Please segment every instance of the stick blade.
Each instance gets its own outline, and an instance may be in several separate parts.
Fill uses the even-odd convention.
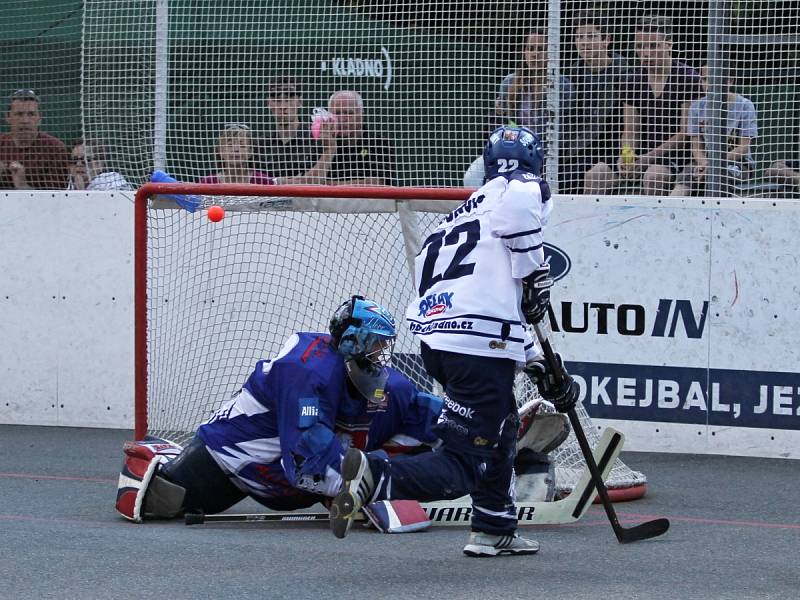
[[[668,519],[664,518],[661,518],[646,522],[636,526],[619,530],[617,536],[620,543],[624,544],[657,537],[663,534],[669,529],[670,523]]]

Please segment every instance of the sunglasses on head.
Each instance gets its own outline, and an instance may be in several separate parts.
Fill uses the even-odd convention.
[[[39,98],[33,89],[27,88],[18,89],[13,92],[9,98],[9,100],[14,100],[27,99],[34,100],[38,102]]]
[[[224,125],[224,130],[243,130],[248,131],[251,129],[249,125],[245,123],[228,123]]]

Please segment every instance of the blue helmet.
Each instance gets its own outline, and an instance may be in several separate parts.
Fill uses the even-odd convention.
[[[544,153],[540,138],[528,128],[503,126],[493,131],[489,137],[484,148],[483,157],[485,173],[485,180],[487,181],[501,174],[510,173],[517,170],[522,170],[540,176],[543,167]]]
[[[339,307],[331,319],[329,328],[335,347],[344,358],[349,378],[358,390],[368,400],[368,409],[379,409],[386,406],[383,389],[388,377],[387,367],[391,361],[393,345],[397,333],[393,316],[382,306],[361,296],[354,296]]]

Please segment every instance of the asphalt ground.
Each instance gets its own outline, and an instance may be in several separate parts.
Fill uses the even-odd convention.
[[[131,438],[131,431],[0,425],[0,599],[132,599],[363,599],[606,599],[800,599],[800,509],[800,462],[787,460],[622,452],[626,464],[647,474],[650,490],[642,500],[616,505],[624,526],[661,516],[670,518],[672,526],[664,537],[623,546],[618,544],[601,508],[594,506],[583,520],[571,525],[524,528],[524,534],[541,541],[541,550],[536,556],[478,559],[465,557],[461,551],[468,535],[467,528],[433,528],[423,533],[385,535],[356,527],[344,541],[333,538],[325,523],[220,523],[186,527],[181,520],[134,525],[117,516],[113,507],[123,441]],[[258,510],[253,502],[237,509]]]

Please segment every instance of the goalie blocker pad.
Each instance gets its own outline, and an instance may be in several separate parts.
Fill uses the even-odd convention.
[[[549,453],[563,443],[568,437],[571,430],[568,419],[566,415],[555,411],[555,407],[549,402],[544,400],[539,400],[526,404],[520,411],[520,426],[517,433],[517,445],[519,449],[526,448],[538,453]]]
[[[403,533],[419,531],[426,529],[431,525],[431,521],[423,508],[417,500],[383,500],[364,505],[363,511],[371,523],[382,533]]]
[[[116,509],[124,518],[137,523],[141,523],[144,515],[143,505],[145,496],[152,482],[159,465],[173,459],[181,453],[182,447],[169,441],[158,438],[148,437],[141,441],[126,442],[122,448],[125,455],[122,469],[119,476],[116,503]]]

